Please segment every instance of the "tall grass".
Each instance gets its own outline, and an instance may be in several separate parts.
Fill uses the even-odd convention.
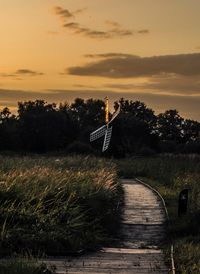
[[[146,158],[140,158],[128,159],[117,161],[118,169],[118,174],[123,177],[141,177],[154,187],[158,189],[164,198],[167,206],[171,222],[169,228],[169,236],[168,240],[173,242],[175,249],[175,260],[177,269],[177,273],[186,274],[200,274],[200,191],[200,157],[195,155],[189,156],[185,156],[161,155],[161,156]],[[178,198],[180,191],[185,188],[189,188],[189,197],[188,210],[187,214],[180,217],[178,217]]]
[[[121,204],[123,201],[123,193],[122,188],[116,177],[114,164],[109,161],[99,160],[95,158],[67,157],[57,159],[54,157],[49,158],[43,157],[4,158],[0,157],[0,255],[10,255],[15,253],[24,254],[29,253],[37,255],[45,254],[50,255],[65,255],[68,253],[75,253],[90,249],[95,249],[110,239],[120,223]]]
[[[162,156],[149,157],[145,157],[129,158],[117,161],[116,162],[118,166],[118,173],[120,177],[128,178],[133,177],[147,177],[153,179],[159,180],[161,184],[173,186],[175,181],[177,177],[183,177],[187,174],[195,174],[200,171],[200,156],[190,155],[192,156],[176,155],[160,155]]]

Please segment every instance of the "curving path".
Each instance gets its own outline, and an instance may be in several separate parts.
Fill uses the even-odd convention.
[[[163,205],[159,197],[149,188],[135,180],[122,180],[125,192],[125,206],[120,240],[116,240],[113,247],[105,248],[98,252],[89,254],[74,258],[75,257],[52,260],[45,260],[46,265],[55,265],[58,273],[62,274],[66,273],[73,274],[87,273],[94,274],[113,274],[118,273],[123,274],[156,273],[154,274],[170,273],[164,261],[164,255],[161,249],[161,245],[165,235],[165,223],[166,219],[165,212]]]

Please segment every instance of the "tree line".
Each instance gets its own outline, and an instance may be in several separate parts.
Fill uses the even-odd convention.
[[[92,99],[84,100],[80,98],[76,98],[73,103],[49,104],[43,100],[19,102],[17,115],[13,115],[7,107],[0,112],[0,151],[30,152],[43,153],[51,152],[70,153],[88,153],[100,155],[103,140],[98,140],[90,145],[89,138],[90,133],[105,123],[105,101]],[[110,156],[119,157],[123,157],[133,155],[150,155],[154,153],[200,153],[200,122],[181,117],[177,110],[168,110],[163,113],[156,115],[155,112],[144,103],[139,101],[126,100],[123,98],[113,104],[116,110],[120,105],[121,110],[120,114],[113,123],[113,134],[110,147],[106,154]]]

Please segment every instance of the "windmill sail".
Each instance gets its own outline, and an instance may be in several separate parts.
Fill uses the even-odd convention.
[[[106,128],[107,128],[105,124],[104,126],[103,126],[100,128],[96,130],[90,134],[90,142],[94,141],[102,137],[106,134]]]
[[[112,134],[112,127],[108,127],[106,131],[105,137],[104,140],[102,152],[104,152],[108,149],[110,142]]]
[[[108,122],[110,123],[117,117],[120,112],[120,107],[118,107],[117,111],[114,113],[110,121]]]

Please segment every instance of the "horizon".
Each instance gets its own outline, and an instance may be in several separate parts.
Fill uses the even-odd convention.
[[[25,99],[20,100],[17,102],[15,107],[10,108],[9,106],[5,106],[5,108],[8,108],[11,112],[11,114],[17,115],[18,113],[18,103],[22,103],[31,101],[33,102],[37,100],[41,100],[45,102],[47,104],[53,104],[55,103],[57,108],[61,103],[68,103],[70,106],[75,100],[75,99],[79,98],[84,100],[87,101],[88,99],[99,100],[105,101],[105,97],[107,97],[107,93],[105,92],[103,92],[101,97],[102,98],[98,97],[98,93],[95,97],[89,97],[89,94],[85,93],[83,94],[86,95],[82,97],[81,98],[81,94],[78,93],[80,96],[75,97],[71,97],[71,95],[69,95],[67,96],[68,100],[55,101],[55,100],[48,101],[41,97],[42,98],[33,97],[33,99]],[[109,101],[109,112],[114,112],[114,103],[122,98],[125,100],[134,101],[132,102],[137,101],[144,103],[147,107],[148,108],[152,109],[156,116],[157,115],[163,113],[164,113],[169,110],[177,110],[180,116],[186,120],[191,120],[195,121],[200,122],[199,120],[195,119],[182,115],[178,109],[174,108],[168,108],[164,109],[160,108],[160,112],[158,107],[156,110],[148,104],[147,104],[142,100],[134,100],[134,98],[127,99],[126,97],[116,97],[116,95],[117,94],[113,93],[113,97],[108,97]],[[58,97],[58,94],[52,94],[53,96],[51,97]],[[36,96],[37,92],[33,95]],[[64,97],[66,97],[66,94],[64,94]],[[159,100],[159,98],[156,98],[156,100]],[[62,99],[62,95],[61,93],[61,97]]]
[[[121,97],[134,101],[138,100],[143,102],[157,113],[161,113],[169,109],[177,109],[182,117],[199,121],[200,113],[200,41],[198,27],[200,23],[199,12],[200,2],[184,0],[180,1],[144,0],[107,1],[87,0],[83,1],[79,0],[46,0],[42,1],[36,0],[15,0],[14,2],[8,1],[0,2],[0,28],[2,41],[0,45],[1,55],[0,82],[0,110],[7,106],[14,114],[17,109],[17,102],[37,99],[58,103],[67,101],[71,103],[76,97],[102,99],[107,95],[110,99],[111,105]]]

